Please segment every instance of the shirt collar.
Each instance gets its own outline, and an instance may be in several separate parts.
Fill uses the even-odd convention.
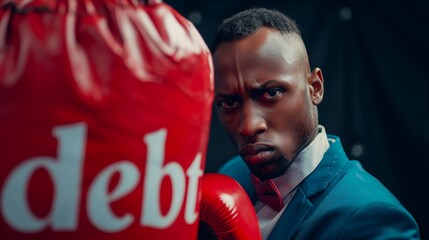
[[[322,159],[329,146],[327,135],[323,126],[319,124],[318,128],[319,132],[313,141],[299,153],[295,159],[283,175],[274,179],[273,180],[276,185],[280,191],[283,198],[287,195],[302,181],[315,169]]]

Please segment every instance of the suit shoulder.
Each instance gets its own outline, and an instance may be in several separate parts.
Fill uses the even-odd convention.
[[[402,206],[398,200],[390,191],[386,186],[382,184],[379,180],[363,169],[361,165],[356,161],[350,161],[349,166],[347,171],[345,171],[341,177],[341,180],[333,187],[332,191],[336,194],[343,194],[342,198],[347,197],[351,198],[355,198],[355,203],[362,203],[366,204],[370,202],[391,202],[392,204]]]
[[[225,163],[219,168],[218,173],[227,175],[235,179],[244,189],[251,199],[252,201],[256,201],[255,194],[255,190],[251,182],[250,173],[250,171],[247,166],[239,155],[237,155],[229,160]]]
[[[247,168],[247,167],[244,162],[239,155],[233,157],[227,161],[219,168],[218,173],[224,174],[232,177],[235,178],[234,176],[240,172],[244,171],[248,171]]]
[[[395,204],[383,201],[373,201],[357,209],[345,222],[339,234],[339,239],[420,239],[418,226],[416,222],[409,212],[404,208]]]

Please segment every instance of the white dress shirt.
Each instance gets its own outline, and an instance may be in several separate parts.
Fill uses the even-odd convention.
[[[254,206],[257,214],[262,236],[262,239],[266,240],[289,203],[296,191],[296,186],[301,182],[315,169],[322,159],[329,146],[327,135],[323,126],[318,125],[319,133],[311,143],[299,153],[295,159],[283,175],[274,179],[272,179],[280,191],[283,198],[283,202],[285,206],[279,213],[267,205],[258,200]]]

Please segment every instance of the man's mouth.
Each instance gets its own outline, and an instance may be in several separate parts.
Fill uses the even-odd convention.
[[[274,153],[274,148],[270,146],[263,144],[246,144],[240,151],[240,155],[247,163],[252,164],[260,164],[269,161]]]

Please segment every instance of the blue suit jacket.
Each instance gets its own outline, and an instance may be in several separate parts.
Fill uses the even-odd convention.
[[[417,224],[411,215],[391,193],[376,179],[363,169],[360,163],[356,161],[349,161],[341,145],[339,138],[334,136],[329,136],[330,147],[315,170],[297,186],[297,191],[277,223],[268,239],[325,239],[329,240],[338,239],[350,240],[355,239],[419,239],[419,232]],[[255,189],[251,183],[249,170],[240,157],[238,156],[225,163],[218,172],[234,177],[244,188],[253,202],[257,200]]]

